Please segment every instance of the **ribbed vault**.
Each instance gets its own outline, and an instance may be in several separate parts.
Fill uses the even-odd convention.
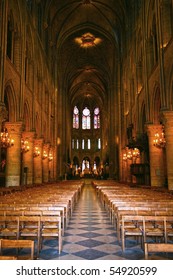
[[[124,30],[125,8],[125,1],[113,0],[108,1],[106,0],[93,1],[87,0],[67,0],[59,1],[53,0],[47,2],[45,9],[45,18],[51,34],[51,43],[54,47],[54,57],[57,57],[58,79],[61,88],[68,97],[69,104],[73,105],[80,100],[82,102],[87,96],[91,99],[95,100],[100,103],[100,107],[104,105],[108,97],[109,87],[111,83],[113,75],[116,69],[116,65],[115,61],[119,59],[121,50],[123,43],[122,30]]]

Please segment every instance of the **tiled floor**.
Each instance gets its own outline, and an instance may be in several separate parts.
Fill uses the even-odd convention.
[[[56,260],[54,259],[65,260],[118,260],[143,259],[144,257],[143,251],[141,250],[139,245],[134,242],[127,242],[127,249],[123,255],[121,247],[117,240],[116,233],[115,229],[110,222],[108,215],[102,207],[96,195],[95,191],[88,180],[87,184],[84,186],[82,194],[76,206],[72,217],[69,223],[68,227],[65,231],[65,235],[63,239],[63,244],[62,253],[58,256],[57,247],[57,243],[52,241],[47,241],[44,245],[43,250],[41,251],[39,259],[49,259]]]
[[[80,198],[76,206],[68,226],[65,231],[65,234],[63,238],[63,243],[61,255],[58,254],[57,245],[57,240],[45,240],[41,251],[39,257],[40,260],[144,260],[144,253],[139,244],[130,239],[126,241],[126,249],[124,253],[122,252],[120,244],[118,242],[115,229],[112,225],[106,212],[101,205],[94,189],[91,185],[90,181],[85,180],[85,184]],[[162,254],[152,256],[152,259],[173,259],[173,255],[172,253],[168,255]],[[23,252],[24,254],[28,252]]]

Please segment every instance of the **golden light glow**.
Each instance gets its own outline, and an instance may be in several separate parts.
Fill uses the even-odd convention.
[[[101,41],[101,39],[99,38],[97,38],[89,32],[84,34],[80,37],[75,38],[75,42],[81,46],[81,47],[85,48],[92,47],[100,43]]]
[[[1,146],[2,148],[6,148],[10,147],[14,145],[14,139],[13,139],[9,136],[7,128],[3,127],[5,128],[2,128],[2,130],[0,134],[0,140]]]

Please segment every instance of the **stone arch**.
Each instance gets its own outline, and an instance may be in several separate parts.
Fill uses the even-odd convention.
[[[15,92],[13,85],[11,81],[10,81],[6,84],[4,94],[4,101],[6,108],[8,112],[8,121],[13,122],[17,121],[17,112],[19,112],[19,109],[17,103]]]
[[[25,131],[30,131],[31,129],[31,117],[29,105],[27,101],[24,103],[24,109],[23,118],[25,127]]]
[[[160,122],[160,113],[161,103],[160,90],[159,85],[156,84],[154,90],[152,104],[152,119],[154,124],[159,124]]]
[[[39,113],[37,112],[35,115],[35,128],[37,136],[38,138],[40,136],[41,132],[41,126]]]

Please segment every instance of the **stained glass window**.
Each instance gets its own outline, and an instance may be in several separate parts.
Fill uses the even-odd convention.
[[[88,149],[91,149],[91,141],[92,140],[88,139]]]
[[[76,143],[76,149],[79,149],[79,140],[77,138]]]
[[[85,141],[86,140],[82,139],[82,149],[86,148],[85,147]]]
[[[73,128],[78,129],[79,129],[79,111],[77,107],[75,105],[73,112]]]
[[[100,112],[98,107],[97,106],[94,110],[94,129],[99,129],[100,127]]]
[[[83,108],[82,115],[82,129],[90,129],[91,127],[91,126],[90,111],[86,106],[84,110]]]
[[[99,137],[98,142],[98,149],[101,149],[101,139]]]

